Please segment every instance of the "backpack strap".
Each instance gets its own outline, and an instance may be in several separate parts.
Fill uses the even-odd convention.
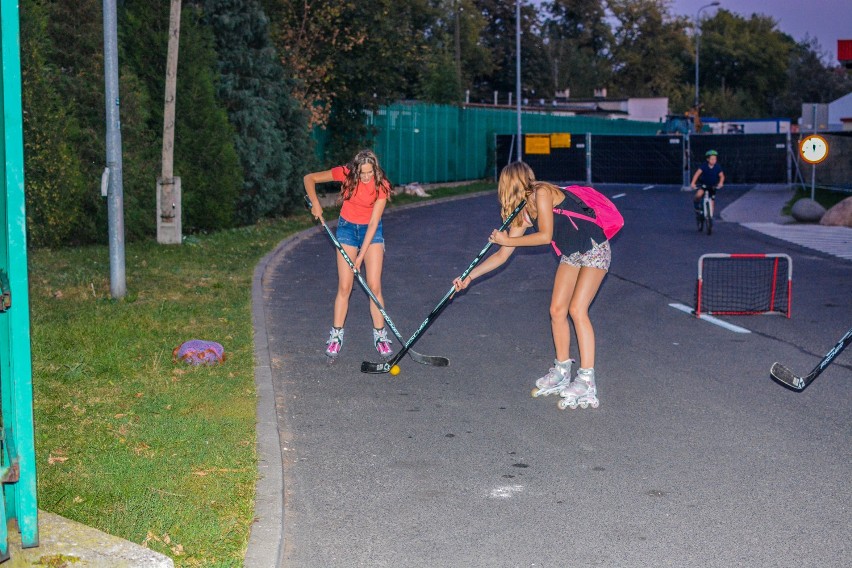
[[[587,212],[589,217],[593,219],[597,218],[595,211],[578,196],[569,190],[562,187],[562,192],[569,198],[575,202],[583,209]]]

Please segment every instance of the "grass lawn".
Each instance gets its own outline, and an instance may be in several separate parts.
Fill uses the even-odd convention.
[[[305,213],[215,234],[187,237],[182,246],[162,246],[152,241],[128,244],[125,251],[127,294],[123,300],[111,300],[109,252],[106,246],[30,251],[29,260],[34,400],[39,507],[169,555],[177,566],[241,566],[252,518],[256,475],[254,353],[251,319],[251,284],[254,266],[284,238],[313,224]],[[183,341],[198,338],[223,343],[228,357],[223,365],[194,367],[172,362],[172,350]],[[493,183],[481,182],[431,190],[431,198],[494,189]],[[426,199],[401,195],[394,198],[390,207]],[[336,210],[328,209],[325,218],[336,219]]]
[[[828,209],[852,195],[848,192],[836,191],[819,187],[815,187],[814,192],[814,200],[827,209]],[[782,213],[789,215],[795,202],[801,199],[811,197],[811,190],[809,185],[806,189],[797,185],[795,194],[783,209]]]

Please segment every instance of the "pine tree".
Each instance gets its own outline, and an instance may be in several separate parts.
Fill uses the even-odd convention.
[[[221,77],[218,87],[218,97],[226,109],[236,132],[235,146],[244,171],[244,182],[238,201],[236,216],[239,223],[250,224],[263,217],[288,213],[301,205],[302,178],[311,166],[312,153],[305,115],[291,95],[291,82],[277,56],[268,36],[268,20],[256,0],[201,0],[205,22],[213,29]]]

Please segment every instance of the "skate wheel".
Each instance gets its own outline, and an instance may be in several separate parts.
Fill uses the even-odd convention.
[[[540,391],[538,387],[534,387],[531,391],[531,393],[530,393],[533,398],[537,398],[540,394]]]
[[[588,402],[584,401],[583,401],[579,403],[580,408],[582,409],[586,409],[588,406]]]
[[[595,400],[590,403],[592,408],[595,409],[599,407],[599,401],[597,400]]]
[[[569,405],[567,400],[565,399],[561,399],[557,404],[558,408],[561,410],[565,410]]]

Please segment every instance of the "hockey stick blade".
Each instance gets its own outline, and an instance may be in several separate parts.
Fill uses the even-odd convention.
[[[804,379],[799,377],[791,370],[778,362],[774,362],[770,371],[772,377],[778,381],[796,390],[802,390],[804,387]]]
[[[410,351],[411,347],[434,322],[437,317],[449,303],[455,293],[455,289],[452,285],[449,290],[430,313],[417,330],[392,359],[384,363],[374,363],[366,361],[362,362],[361,371],[365,373],[372,373],[376,374],[389,372],[391,368],[399,362],[406,352]],[[493,244],[489,241],[459,278],[465,279],[484,257]],[[498,230],[501,232],[507,229],[511,222],[520,212],[526,204],[526,200],[522,200],[504,222]]]
[[[369,287],[362,275],[356,268],[354,264],[337,239],[322,218],[320,221],[331,241],[342,256],[358,280],[359,284],[370,299],[377,307],[388,326],[401,344],[404,344],[404,340],[387,313],[381,303]],[[442,357],[422,354],[409,349],[407,353],[414,361],[425,365],[441,367],[445,367],[449,365],[449,359]],[[309,196],[305,195],[304,198],[306,207],[310,210],[312,206]],[[385,372],[389,372],[389,368]]]
[[[773,378],[786,385],[798,391],[801,391],[817,378],[824,370],[846,347],[852,340],[852,329],[850,329],[824,357],[816,367],[807,375],[803,377],[799,377],[788,368],[777,362],[772,365],[770,373]]]

